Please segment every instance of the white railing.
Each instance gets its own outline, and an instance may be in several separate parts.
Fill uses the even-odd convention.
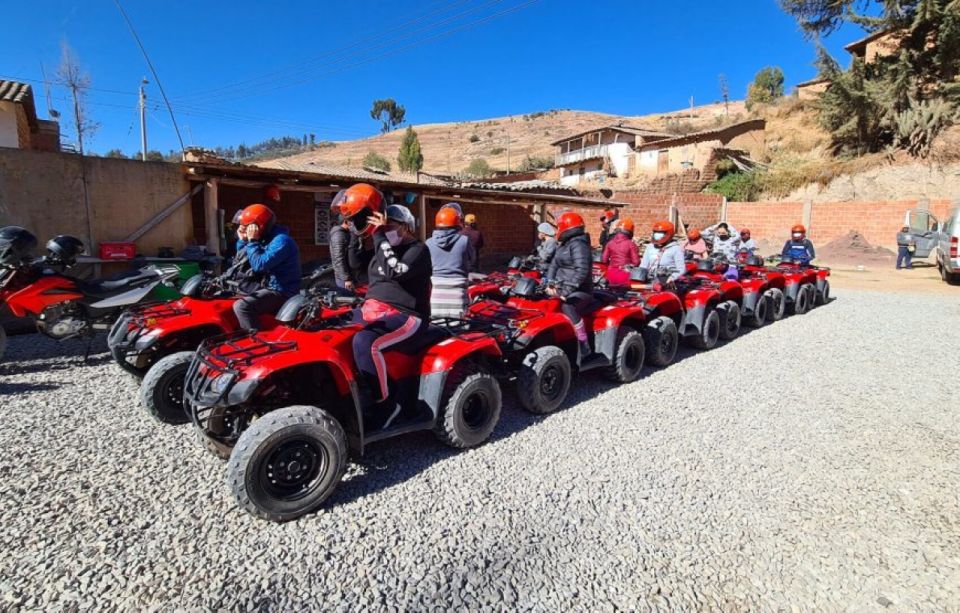
[[[605,157],[607,156],[608,145],[595,145],[564,153],[556,154],[555,165],[559,166],[571,164],[586,160]]]

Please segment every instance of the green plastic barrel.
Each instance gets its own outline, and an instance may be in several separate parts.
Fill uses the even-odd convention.
[[[165,264],[161,266],[175,266],[178,270],[178,274],[177,278],[173,280],[175,287],[170,287],[163,284],[157,285],[151,292],[149,300],[156,300],[165,302],[175,300],[180,297],[179,289],[183,284],[187,280],[200,272],[200,268],[199,263],[195,262],[183,262],[185,263]]]

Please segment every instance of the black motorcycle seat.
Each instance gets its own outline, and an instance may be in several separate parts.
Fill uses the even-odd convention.
[[[97,296],[107,296],[125,291],[157,280],[159,275],[154,271],[144,272],[140,271],[137,275],[116,279],[76,280],[78,287],[86,294]]]

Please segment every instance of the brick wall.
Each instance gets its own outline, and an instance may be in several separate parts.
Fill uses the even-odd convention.
[[[532,206],[489,204],[476,205],[467,203],[461,205],[464,215],[472,213],[477,216],[477,227],[483,233],[485,245],[482,253],[484,257],[496,254],[513,255],[531,252],[536,234],[536,223],[533,216],[534,210]],[[445,201],[431,199],[427,201],[426,216],[426,235],[429,237],[435,227],[434,220],[437,212]]]
[[[896,201],[853,201],[812,203],[809,220],[804,220],[804,204],[796,202],[771,202],[727,203],[727,218],[736,228],[749,227],[756,239],[787,240],[791,225],[806,222],[810,238],[821,245],[856,230],[871,244],[890,248],[895,247],[895,235],[902,226],[905,212],[919,206],[918,200]],[[942,222],[953,205],[949,199],[930,200],[928,209]]]

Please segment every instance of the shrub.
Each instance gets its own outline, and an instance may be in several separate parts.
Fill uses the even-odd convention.
[[[490,156],[491,155],[497,155],[501,154],[506,151],[504,147],[495,147],[489,151]]]
[[[474,143],[478,142],[481,138],[476,134],[472,134],[469,138],[469,142]]]
[[[375,151],[369,151],[363,159],[363,166],[388,172],[391,170],[391,165],[389,161]]]
[[[481,158],[476,158],[469,164],[465,171],[466,175],[476,178],[485,178],[490,176],[493,174],[493,170],[485,159]]]
[[[706,191],[723,195],[727,200],[739,202],[744,202],[755,201],[760,192],[760,188],[758,180],[758,174],[755,170],[754,172],[741,172],[729,173],[707,186]]]

